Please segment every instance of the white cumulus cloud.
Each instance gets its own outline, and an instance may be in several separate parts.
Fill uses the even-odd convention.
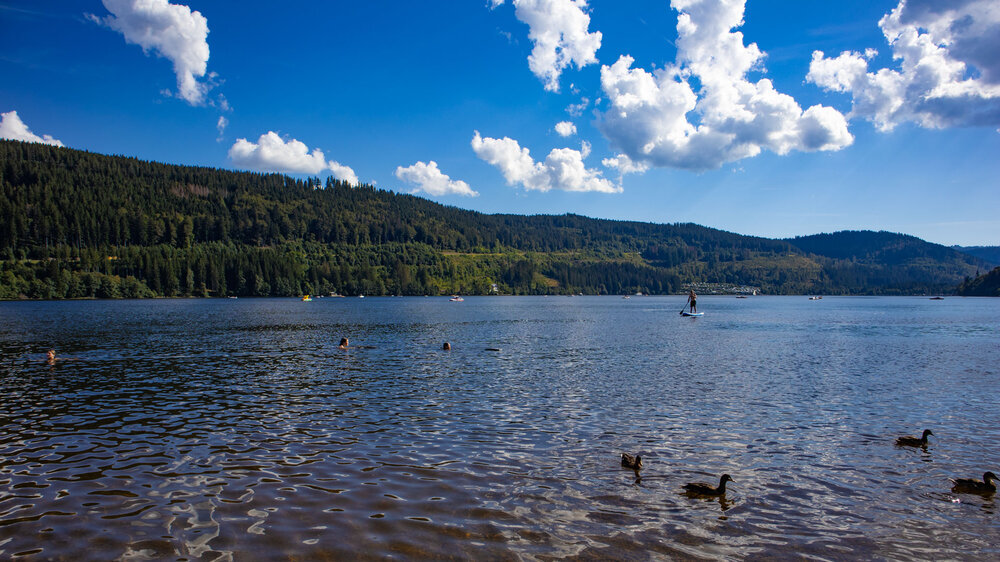
[[[324,170],[329,169],[334,177],[349,183],[358,184],[357,176],[351,168],[334,161],[327,161],[323,152],[319,148],[311,150],[303,143],[295,139],[286,141],[273,131],[261,135],[256,143],[251,142],[244,138],[239,138],[229,150],[228,155],[231,161],[238,166],[253,170],[271,172],[318,174]]]
[[[560,136],[564,137],[568,137],[577,134],[577,129],[575,124],[569,121],[561,121],[555,125],[554,129]]]
[[[900,69],[880,68],[869,73],[869,60],[875,50],[866,48],[865,54],[847,51],[834,58],[828,58],[820,51],[814,51],[807,80],[827,90],[852,94],[853,105],[850,116],[870,120],[881,130],[887,131],[904,122],[913,122],[928,128],[959,126],[1000,126],[1000,4],[995,0],[901,0],[896,8],[881,18],[879,24]]]
[[[750,72],[760,68],[764,56],[755,43],[745,44],[743,34],[733,30],[743,24],[745,0],[672,0],[671,5],[678,13],[677,63],[651,72],[631,66],[635,59],[625,54],[612,65],[601,68],[601,84],[611,106],[602,116],[600,127],[613,146],[630,159],[627,167],[650,166],[705,170],[718,168],[725,163],[757,155],[764,149],[782,154],[792,151],[837,150],[853,143],[845,117],[833,108],[816,105],[804,111],[792,97],[777,91],[769,79],[752,82],[747,78]]]
[[[29,142],[47,144],[60,147],[64,146],[62,142],[49,135],[45,135],[39,136],[31,132],[27,125],[21,120],[16,111],[12,111],[0,114],[0,138]]]
[[[595,192],[614,193],[621,192],[622,188],[603,177],[600,171],[586,168],[583,160],[589,155],[590,145],[584,141],[580,151],[568,148],[553,149],[543,162],[535,162],[527,148],[522,148],[516,140],[506,137],[499,139],[482,137],[477,130],[470,144],[479,158],[498,168],[503,175],[508,185],[521,185],[527,190],[535,190],[545,192],[553,189],[578,192]]]
[[[353,169],[336,161],[331,161],[327,164],[332,176],[337,179],[344,182],[355,186],[359,184],[359,181],[357,176]]]
[[[513,0],[516,18],[529,26],[529,38],[534,46],[528,60],[530,69],[543,83],[546,90],[558,92],[560,74],[573,63],[578,69],[597,62],[596,52],[601,46],[602,35],[599,31],[588,32],[590,17],[587,11],[588,5],[586,0]],[[493,8],[503,4],[505,0],[490,0]]]
[[[207,38],[209,31],[206,18],[199,11],[192,11],[188,6],[171,4],[166,0],[103,0],[104,7],[113,15],[100,19],[94,19],[121,33],[127,42],[138,45],[147,53],[153,51],[171,61],[177,78],[178,95],[192,105],[202,104],[211,84],[197,80],[205,76],[209,57]]]
[[[428,163],[418,162],[406,168],[399,166],[395,171],[395,176],[401,180],[415,186],[413,193],[423,191],[431,195],[437,196],[454,194],[465,196],[479,196],[478,192],[474,191],[466,182],[459,180],[453,180],[447,175],[441,172],[436,162],[432,160]]]

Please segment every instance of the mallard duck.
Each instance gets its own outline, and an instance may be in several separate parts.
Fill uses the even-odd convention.
[[[687,493],[691,494],[707,496],[723,496],[726,492],[726,482],[736,482],[727,474],[723,474],[720,479],[719,485],[717,488],[703,483],[690,483],[683,486]]]
[[[992,494],[996,492],[998,478],[996,474],[988,471],[984,473],[982,481],[971,479],[959,479],[953,480],[954,484],[952,488],[952,492],[957,493],[987,494]]]
[[[933,434],[931,430],[925,428],[920,439],[912,436],[906,436],[897,438],[896,443],[897,446],[925,447],[928,442],[928,436]]]
[[[643,468],[641,456],[637,455],[634,456],[630,454],[626,453],[622,453],[621,459],[621,463],[622,467],[632,469],[637,471]]]

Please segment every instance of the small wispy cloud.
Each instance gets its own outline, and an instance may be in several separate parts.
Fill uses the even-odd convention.
[[[224,134],[225,130],[228,125],[229,121],[223,116],[219,116],[216,126],[218,133],[217,142],[221,142],[224,138]]]

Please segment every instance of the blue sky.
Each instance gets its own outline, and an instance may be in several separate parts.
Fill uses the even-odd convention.
[[[563,214],[658,222],[692,222],[744,234],[784,237],[848,229],[886,229],[949,245],[1000,245],[1000,14],[994,0],[908,1],[640,0],[475,0],[460,2],[330,2],[300,3],[139,0],[0,1],[0,136],[172,163],[287,172],[301,177],[330,175],[489,213]]]

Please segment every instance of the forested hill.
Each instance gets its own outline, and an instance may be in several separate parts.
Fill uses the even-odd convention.
[[[975,278],[968,279],[959,286],[956,293],[963,296],[985,296],[1000,297],[1000,266],[991,271]]]
[[[330,179],[297,180],[286,176],[171,165],[15,141],[0,141],[0,298],[271,295],[322,294],[335,291],[346,294],[625,293],[671,293],[692,282],[719,291],[747,285],[768,293],[898,293],[949,292],[986,262],[907,236],[873,233],[907,239],[906,251],[889,251],[883,242],[866,250],[859,241],[841,256],[824,237],[858,233],[843,233],[785,241],[749,237],[690,224],[665,225],[592,219],[574,215],[552,216],[486,215],[366,186],[353,187]]]

